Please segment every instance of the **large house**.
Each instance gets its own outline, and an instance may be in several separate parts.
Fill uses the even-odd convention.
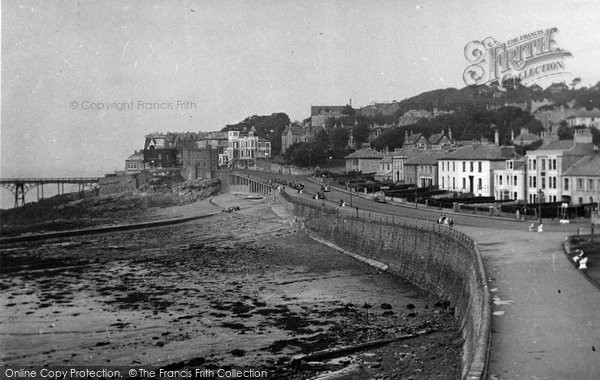
[[[494,196],[494,181],[493,174],[494,170],[504,169],[506,160],[517,157],[516,156],[514,147],[503,147],[493,144],[486,144],[476,143],[469,146],[465,146],[454,151],[448,153],[438,160],[438,181],[440,189],[465,193],[470,193],[479,196]]]
[[[233,166],[237,165],[243,167],[252,167],[256,165],[256,160],[258,159],[271,158],[271,143],[267,140],[254,135],[254,131],[250,131],[247,135],[241,135],[239,131],[228,131],[228,146],[224,153],[218,157],[219,165],[226,166]]]
[[[580,126],[584,126],[600,130],[600,110],[596,109],[590,111],[586,110],[579,110],[573,113],[571,116],[567,117],[567,122],[570,127]]]
[[[580,204],[590,204],[600,202],[600,154],[596,153],[585,156],[578,161],[563,173],[563,189],[562,193],[564,197],[570,197],[573,203]]]
[[[402,147],[404,148],[397,149],[391,152],[392,160],[392,178],[393,182],[406,182],[406,172],[404,164],[409,160],[418,155],[422,153],[422,151]]]
[[[332,118],[337,119],[345,116],[343,112],[346,106],[311,106],[311,126],[324,126],[328,118]]]
[[[526,165],[527,164],[526,159],[521,158],[519,159],[509,159],[505,161],[505,168],[494,170],[494,197],[498,200],[504,200],[527,201],[526,191],[527,187],[525,181],[527,168]]]
[[[404,163],[405,173],[405,182],[408,183],[415,184],[419,187],[425,188],[430,187],[438,187],[438,160],[443,158],[448,152],[441,150],[430,150],[422,152]]]
[[[178,162],[178,151],[175,146],[175,142],[172,134],[153,133],[146,136],[143,153],[144,159],[144,163],[148,165],[151,168],[162,168],[175,167]]]
[[[549,140],[539,148],[526,153],[527,159],[527,199],[529,203],[544,202],[552,202],[563,201],[567,203],[571,201],[571,196],[566,193],[562,194],[564,189],[570,189],[571,185],[568,178],[564,178],[561,187],[561,180],[564,172],[585,156],[593,153],[594,149],[591,132],[587,129],[575,129],[574,140]]]
[[[371,148],[363,148],[345,157],[346,167],[346,172],[355,171],[360,171],[364,173],[376,173],[379,168],[379,163],[385,156],[384,154],[378,151]]]
[[[306,142],[303,141],[304,133],[301,126],[291,125],[286,126],[286,127],[282,133],[281,137],[282,141],[281,148],[281,154],[285,154],[288,148],[293,145],[297,143]]]

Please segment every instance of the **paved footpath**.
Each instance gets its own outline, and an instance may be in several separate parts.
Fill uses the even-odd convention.
[[[489,379],[600,379],[600,291],[577,271],[564,253],[563,246],[565,232],[547,232],[543,233],[475,227],[457,227],[477,241],[484,260],[494,303],[492,307],[493,317],[492,347],[489,366]]]

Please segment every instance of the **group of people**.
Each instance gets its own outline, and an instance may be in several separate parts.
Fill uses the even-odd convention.
[[[437,222],[439,224],[445,224],[452,228],[454,223],[452,219],[447,217],[445,214],[441,214]]]
[[[345,201],[342,199],[340,199],[339,204],[340,207],[345,207],[346,205]]]

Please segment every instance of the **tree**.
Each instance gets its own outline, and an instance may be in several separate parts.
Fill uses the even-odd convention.
[[[581,78],[577,77],[572,80],[571,85],[572,89],[575,90],[576,86],[580,84],[581,82]]]
[[[341,158],[345,156],[348,149],[349,132],[348,129],[342,128],[335,128],[329,131],[329,147],[334,158]]]
[[[303,167],[312,167],[324,163],[327,159],[327,153],[321,149],[321,147],[316,142],[308,143],[295,143],[286,150],[285,158],[288,162],[295,165]]]
[[[559,127],[557,131],[557,134],[560,140],[569,140],[573,139],[574,133],[573,129],[569,127],[565,121],[563,119],[559,125]]]
[[[363,123],[360,123],[352,128],[352,135],[354,139],[357,148],[359,148],[364,142],[368,141],[369,135],[369,126]]]
[[[404,130],[401,128],[392,128],[387,130],[373,141],[373,148],[379,150],[383,150],[387,148],[391,150],[402,147],[404,143]]]

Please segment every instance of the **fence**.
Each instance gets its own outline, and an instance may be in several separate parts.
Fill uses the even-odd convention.
[[[460,325],[464,340],[463,349],[463,378],[472,379],[480,379],[485,377],[491,333],[491,312],[490,297],[480,253],[473,240],[463,233],[435,223],[366,211],[347,207],[337,207],[327,204],[323,201],[301,199],[282,191],[281,196],[286,200],[285,204],[294,214],[306,218],[305,225],[320,237],[348,250],[388,265],[388,271],[405,279],[422,288],[427,290],[448,301],[455,307],[455,315]]]

